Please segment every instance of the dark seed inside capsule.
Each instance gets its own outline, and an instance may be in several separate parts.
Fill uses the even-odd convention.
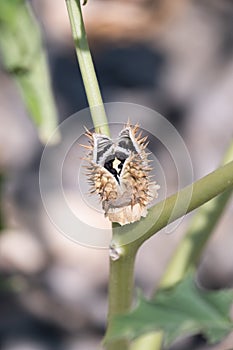
[[[105,162],[104,167],[106,169],[115,177],[118,182],[119,182],[119,177],[121,173],[125,159],[121,157],[122,158],[115,157],[110,159],[109,159]]]

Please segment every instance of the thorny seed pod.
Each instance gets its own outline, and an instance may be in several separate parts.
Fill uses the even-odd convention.
[[[89,153],[85,159],[88,161],[87,172],[88,179],[91,186],[90,193],[97,193],[100,197],[105,214],[108,219],[113,222],[117,222],[122,225],[134,222],[147,215],[147,208],[149,203],[158,196],[157,191],[160,187],[156,182],[150,180],[149,174],[152,169],[149,165],[148,155],[145,150],[147,146],[146,137],[141,138],[141,132],[138,135],[139,125],[131,126],[128,122],[116,140],[112,140],[107,136],[96,133],[92,133],[87,130],[86,135],[89,139],[90,146],[83,146],[89,149]]]

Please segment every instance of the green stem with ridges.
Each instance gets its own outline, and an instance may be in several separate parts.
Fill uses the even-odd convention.
[[[96,132],[102,133],[106,135],[110,135],[107,119],[101,95],[99,86],[94,67],[87,39],[81,8],[80,1],[78,0],[66,0],[67,8],[71,25],[72,32],[74,40],[76,52],[83,81],[87,97],[88,102],[90,109],[93,122]]]

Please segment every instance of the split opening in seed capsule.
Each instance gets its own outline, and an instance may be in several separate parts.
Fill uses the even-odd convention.
[[[118,183],[119,183],[119,177],[121,173],[124,163],[126,159],[127,158],[117,157],[114,155],[104,163],[104,168],[106,169],[114,176]]]

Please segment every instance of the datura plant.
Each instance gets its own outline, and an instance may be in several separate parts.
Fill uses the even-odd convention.
[[[88,44],[82,14],[80,0],[66,0],[77,56],[95,131],[86,130],[86,135],[89,141],[86,157],[86,171],[91,193],[99,197],[106,218],[112,222],[112,239],[110,243],[109,265],[110,265],[108,294],[109,298],[107,328],[104,340],[104,347],[108,350],[164,350],[178,338],[189,335],[202,334],[209,343],[220,342],[233,328],[233,322],[229,315],[230,307],[233,301],[233,290],[223,291],[205,291],[194,283],[196,267],[207,243],[212,234],[217,223],[231,196],[233,187],[233,144],[229,149],[221,167],[153,206],[153,201],[158,195],[159,186],[153,179],[146,138],[140,131],[139,125],[133,125],[126,123],[116,139],[111,138],[106,114]],[[0,23],[1,29],[0,46],[2,62],[6,70],[12,74],[19,87],[26,106],[38,128],[38,133],[43,142],[47,141],[56,124],[57,114],[51,90],[47,63],[39,29],[28,0],[6,0],[0,2]],[[132,301],[134,293],[134,269],[137,252],[146,241],[167,225],[201,206],[173,256],[152,298],[148,300],[139,293],[135,305],[132,309]],[[0,214],[0,229],[4,224]],[[151,267],[159,263],[152,260]],[[0,175],[0,186],[3,179]],[[220,346],[225,349],[230,347]]]

